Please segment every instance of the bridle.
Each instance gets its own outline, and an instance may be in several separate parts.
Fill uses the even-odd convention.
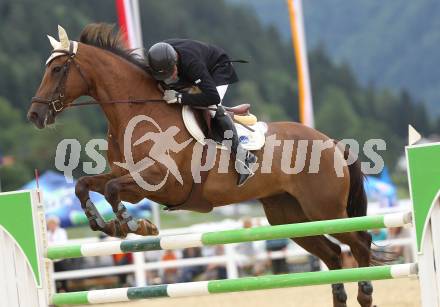
[[[31,103],[36,103],[47,104],[54,113],[58,113],[62,111],[66,106],[64,102],[65,94],[65,88],[66,82],[70,69],[72,62],[80,74],[80,75],[83,80],[87,86],[87,94],[89,93],[90,87],[88,82],[85,76],[77,62],[75,60],[75,54],[69,51],[60,49],[56,49],[51,52],[61,54],[57,57],[61,56],[66,55],[67,57],[62,66],[61,71],[61,75],[58,81],[58,83],[53,92],[50,99],[45,98],[36,96],[32,97]],[[50,65],[50,61],[47,65]],[[55,57],[52,61],[56,58]]]
[[[66,105],[64,100],[65,98],[66,83],[72,62],[79,73],[82,79],[87,86],[86,96],[90,94],[90,86],[80,66],[75,60],[75,53],[61,49],[54,49],[51,54],[59,53],[60,55],[52,59],[52,61],[60,56],[66,55],[67,57],[62,66],[61,71],[61,75],[57,85],[54,90],[50,98],[46,98],[35,96],[31,98],[31,103],[47,104],[49,108],[55,114],[59,113],[66,108],[77,106],[110,104],[121,103],[126,103],[141,104],[149,102],[164,102],[164,99],[136,99],[122,100],[100,101],[92,100],[81,102],[73,103]],[[47,65],[50,65],[50,61]]]

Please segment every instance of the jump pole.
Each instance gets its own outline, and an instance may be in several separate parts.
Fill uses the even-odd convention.
[[[277,275],[272,275],[257,277],[195,282],[175,284],[101,290],[86,291],[54,294],[51,301],[55,305],[79,305],[105,303],[114,303],[125,302],[142,299],[146,299],[166,297],[191,297],[211,294],[270,289],[328,284],[350,282],[354,282],[366,280],[378,280],[408,277],[417,274],[417,265],[413,263],[411,264],[401,264],[397,265],[350,269]]]
[[[312,236],[326,234],[331,234],[382,228],[397,227],[406,225],[411,223],[411,212],[384,215],[370,216],[341,219],[318,221],[303,223],[279,225],[275,226],[266,226],[243,229],[180,235],[159,237],[150,237],[139,239],[80,244],[74,245],[66,245],[48,247],[46,257],[50,259],[61,259],[115,254],[133,252],[176,249],[254,241]]]

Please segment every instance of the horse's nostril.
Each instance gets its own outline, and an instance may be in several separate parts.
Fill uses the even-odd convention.
[[[35,122],[38,118],[38,114],[35,112],[29,112],[27,118],[28,116],[28,120],[32,122]]]

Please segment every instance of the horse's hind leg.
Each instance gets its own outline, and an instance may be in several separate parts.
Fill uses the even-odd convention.
[[[348,245],[360,268],[361,267],[369,267],[371,260],[371,236],[368,232],[362,231],[364,232],[356,232],[336,234],[332,235],[332,236],[340,241],[340,242]],[[313,210],[313,203],[326,203],[322,200],[316,199],[312,201],[310,199],[301,203],[305,214],[310,220],[317,220],[341,218],[348,218],[347,212],[343,211],[339,214],[331,212],[339,212],[333,208],[325,211],[323,210]],[[370,281],[360,281],[358,284],[358,297],[357,297],[359,304],[363,307],[368,307],[372,306],[372,297],[373,287]]]
[[[348,194],[348,191],[344,191],[343,184],[337,184],[337,182],[331,182],[329,178],[326,185],[320,186],[314,186],[309,183],[309,191],[319,191],[319,193],[310,192],[307,194],[303,193],[298,199],[305,216],[310,220],[323,220],[348,218],[347,207],[347,200],[341,197]],[[344,233],[331,235],[342,243],[347,244],[350,248],[353,255],[360,267],[366,267],[370,266],[371,258],[371,236],[366,232],[353,232],[351,233]],[[363,307],[368,307],[372,306],[372,296],[373,288],[370,281],[362,281],[358,283],[358,302]],[[352,201],[359,201],[359,206],[362,200],[356,199]],[[303,182],[304,184],[308,184],[308,182]]]
[[[278,195],[261,199],[260,200],[263,204],[267,218],[270,224],[275,225],[293,223],[307,222],[311,220],[306,218],[302,209],[297,200],[288,193]],[[312,236],[314,237],[294,238],[293,240],[302,247],[309,252],[320,258],[327,266],[330,270],[342,268],[341,249],[339,245],[332,242],[324,236]],[[333,306],[336,307],[346,307],[347,294],[346,294],[343,283],[332,284]]]
[[[349,245],[351,250],[354,257],[358,263],[359,267],[366,267],[370,266],[371,258],[371,236],[368,232],[362,231],[363,232],[358,232],[335,234],[331,236],[336,238],[343,243]],[[357,297],[359,304],[363,307],[368,307],[372,306],[372,297],[373,287],[371,281],[360,281],[358,284],[358,297]]]
[[[313,237],[296,238],[292,240],[309,252],[315,255],[321,259],[327,266],[331,270],[337,270],[342,268],[341,249],[339,245],[332,242],[324,236],[317,236]],[[338,283],[336,284],[332,284],[333,306],[338,307],[344,307],[348,305],[346,305],[347,295],[343,283]]]

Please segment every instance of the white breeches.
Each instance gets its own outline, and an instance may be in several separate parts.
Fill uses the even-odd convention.
[[[217,90],[220,97],[220,101],[219,105],[221,105],[221,103],[226,93],[228,86],[228,84],[224,85],[221,85],[216,87]],[[216,112],[214,111],[209,111],[212,118],[214,117]],[[208,107],[216,107],[216,105],[211,105]]]

